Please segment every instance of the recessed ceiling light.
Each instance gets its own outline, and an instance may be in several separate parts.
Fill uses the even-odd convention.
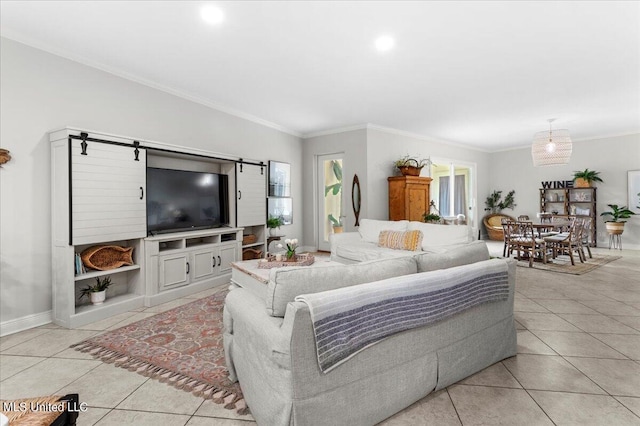
[[[381,36],[376,39],[375,42],[375,46],[378,51],[382,52],[387,51],[391,49],[395,46],[395,40],[390,36],[388,36],[384,35],[386,36]]]
[[[211,5],[205,5],[201,10],[201,16],[204,21],[208,23],[213,25],[221,23],[223,21],[224,17],[222,10],[215,6]]]

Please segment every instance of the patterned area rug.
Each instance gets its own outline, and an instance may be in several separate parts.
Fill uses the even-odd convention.
[[[563,255],[551,260],[551,262],[544,264],[541,262],[533,262],[533,268],[548,271],[562,273],[577,275],[581,275],[591,271],[605,264],[620,258],[622,257],[620,256],[599,255],[594,253],[593,258],[589,258],[588,255],[585,263],[580,262],[577,256],[575,256],[575,265],[571,265],[571,261],[569,256]],[[528,261],[517,261],[517,265],[521,267],[529,267]]]
[[[223,312],[224,300],[228,292],[225,290],[208,297],[201,299],[92,338],[72,346],[77,350],[88,353],[101,360],[155,379],[220,404],[224,403],[226,409],[236,409],[239,414],[248,413],[239,384],[229,382],[225,361],[223,343]]]

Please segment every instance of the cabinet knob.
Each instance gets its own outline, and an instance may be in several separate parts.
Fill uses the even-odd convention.
[[[222,266],[221,265],[221,257],[219,256],[217,256],[218,260],[218,265]]]
[[[217,257],[213,256],[213,268],[217,267],[216,266],[216,258]]]
[[[190,272],[190,266],[189,262],[186,262],[186,274],[189,274]]]

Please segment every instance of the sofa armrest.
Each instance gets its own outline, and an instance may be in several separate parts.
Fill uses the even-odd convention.
[[[359,232],[344,232],[342,233],[335,234],[330,234],[329,238],[331,249],[331,259],[334,259],[336,255],[336,249],[338,245],[345,244],[357,243],[362,241],[362,239]]]
[[[282,330],[283,318],[269,316],[266,311],[264,302],[246,289],[238,287],[232,289],[225,299],[224,316],[224,340],[226,361],[233,380],[235,379],[234,356],[233,345],[239,345],[242,352],[255,354],[256,360],[260,359],[261,363],[275,363],[280,367],[288,370],[290,362],[290,331]]]

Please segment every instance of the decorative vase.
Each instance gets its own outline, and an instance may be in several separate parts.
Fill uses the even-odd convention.
[[[398,168],[403,176],[420,176],[421,171],[423,167],[407,166],[400,166]]]
[[[333,230],[334,234],[342,233],[343,231],[343,226],[333,226]]]
[[[105,301],[106,297],[106,290],[104,290],[100,292],[91,292],[90,295],[90,300],[93,305],[99,305],[103,303]]]
[[[276,228],[269,228],[269,236],[274,237],[276,236]]]

